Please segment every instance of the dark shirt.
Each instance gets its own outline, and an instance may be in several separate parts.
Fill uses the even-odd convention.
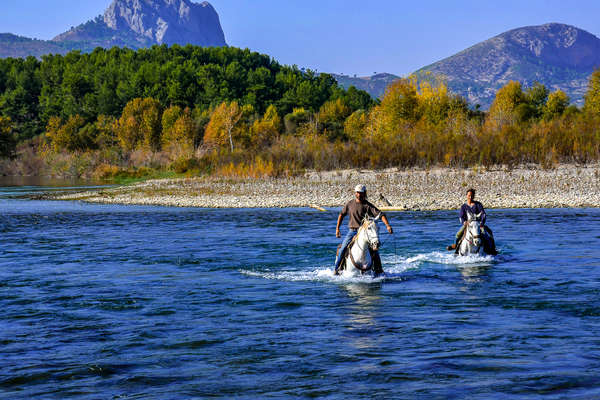
[[[460,214],[459,218],[462,225],[468,218],[467,211],[473,213],[471,214],[476,215],[482,212],[481,219],[481,223],[485,225],[486,218],[486,214],[483,206],[479,201],[474,201],[473,206],[470,206],[466,203],[463,204],[460,210]]]
[[[344,216],[349,215],[349,223],[348,225],[350,229],[354,230],[358,229],[361,225],[365,216],[367,215],[374,218],[381,214],[381,211],[371,203],[367,201],[363,203],[358,202],[354,199],[346,204],[341,211],[340,215]]]

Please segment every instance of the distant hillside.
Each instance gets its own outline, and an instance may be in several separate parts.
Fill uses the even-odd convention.
[[[457,54],[418,70],[417,76],[427,71],[445,76],[451,90],[467,98],[471,104],[480,104],[484,109],[489,107],[497,90],[511,80],[520,81],[525,88],[537,81],[545,85],[552,91],[559,89],[567,93],[574,103],[580,104],[587,89],[588,79],[594,69],[600,66],[600,39],[585,31],[569,25],[552,23],[539,26],[530,26],[512,30],[475,45]]]
[[[177,44],[184,45],[189,44],[206,47],[227,46],[220,23],[218,14],[208,2],[195,3],[190,0],[113,0],[104,14],[57,36],[51,41],[34,40],[9,34],[0,35],[0,57],[25,57],[31,55],[37,57],[51,53],[64,54],[71,50],[81,50],[87,53],[97,47],[110,48],[115,46],[135,49],[149,47],[155,44]]]
[[[366,91],[374,98],[378,98],[383,95],[387,86],[392,82],[400,78],[395,75],[387,73],[381,73],[366,77],[351,77],[346,75],[330,74],[336,79],[340,85],[346,89],[351,86],[354,86],[358,89]]]
[[[38,40],[19,36],[8,33],[0,34],[0,58],[6,58],[10,57],[15,58],[25,58],[28,56],[33,56],[38,57],[45,54],[55,53],[64,54],[68,52],[68,50],[60,44],[49,41]]]

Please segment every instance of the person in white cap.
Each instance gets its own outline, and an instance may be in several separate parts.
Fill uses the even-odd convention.
[[[359,227],[360,227],[365,216],[369,216],[374,218],[380,215],[389,233],[392,234],[393,230],[388,221],[386,216],[375,206],[367,200],[367,191],[365,185],[360,184],[355,187],[355,198],[347,203],[342,209],[338,217],[336,229],[336,237],[341,238],[340,226],[345,216],[349,214],[349,230],[343,240],[335,262],[335,271],[337,274],[343,257],[344,251],[353,238],[357,233]],[[381,264],[378,253],[376,251],[374,255],[378,260],[379,265]]]

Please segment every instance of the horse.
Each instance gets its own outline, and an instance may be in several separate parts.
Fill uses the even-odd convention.
[[[348,246],[345,259],[340,266],[340,270],[335,272],[335,274],[340,274],[345,277],[352,277],[362,275],[372,270],[375,276],[383,273],[379,256],[377,252],[380,246],[378,220],[380,215],[373,219],[366,217],[363,222],[354,238]]]
[[[483,255],[488,254],[493,255],[497,254],[492,234],[487,233],[491,231],[482,230],[481,225],[481,213],[475,215],[471,212],[467,212],[467,225],[461,242],[457,252],[460,256],[471,255]]]

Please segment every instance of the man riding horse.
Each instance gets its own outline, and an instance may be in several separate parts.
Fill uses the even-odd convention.
[[[475,200],[475,189],[471,188],[466,191],[466,202],[461,207],[459,217],[461,223],[461,227],[455,237],[455,243],[446,247],[449,251],[454,250],[458,251],[459,246],[469,221],[468,215],[478,215],[480,219],[480,226],[486,234],[486,238],[488,242],[484,246],[488,254],[495,254],[496,253],[492,230],[485,224],[486,220],[486,213],[482,204]]]
[[[338,217],[336,228],[336,237],[341,239],[340,226],[345,216],[349,214],[348,232],[343,240],[335,261],[335,274],[339,273],[340,266],[344,257],[344,252],[353,239],[366,216],[375,217],[380,216],[390,234],[392,234],[393,230],[388,221],[386,216],[376,207],[367,200],[367,191],[365,185],[360,184],[355,187],[355,198],[347,203],[342,209]],[[371,256],[373,263],[373,269],[376,274],[382,273],[381,261],[377,251],[372,251]]]

